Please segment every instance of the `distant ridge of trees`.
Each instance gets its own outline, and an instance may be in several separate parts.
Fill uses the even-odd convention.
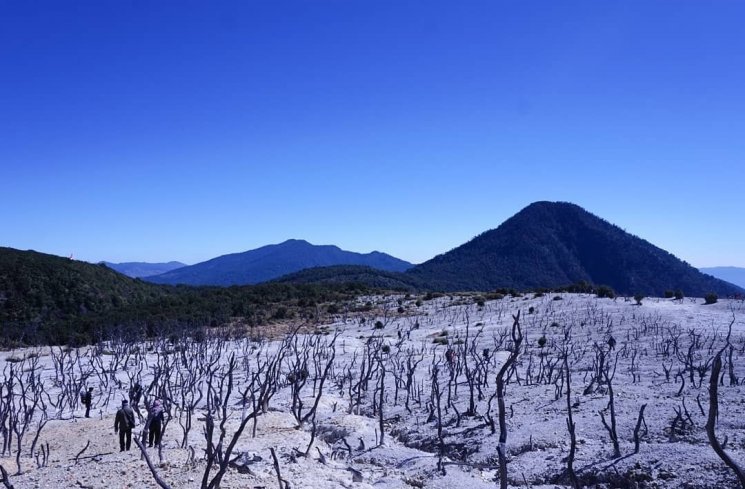
[[[274,283],[317,284],[357,283],[369,287],[397,291],[411,292],[428,289],[427,287],[417,279],[405,273],[388,272],[364,266],[350,265],[339,265],[327,267],[314,267],[280,277]]]

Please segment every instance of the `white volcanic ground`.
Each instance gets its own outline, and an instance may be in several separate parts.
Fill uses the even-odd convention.
[[[499,336],[509,332],[513,315],[520,311],[524,340],[516,370],[506,387],[508,474],[511,487],[570,487],[564,474],[569,446],[566,397],[556,399],[557,385],[564,386],[559,355],[566,329],[571,326],[570,359],[573,410],[578,442],[575,467],[582,484],[599,487],[716,488],[737,487],[737,480],[709,446],[704,427],[708,410],[708,370],[692,384],[680,358],[674,352],[674,340],[682,357],[697,336],[699,345],[690,350],[697,365],[704,364],[723,346],[728,327],[732,322],[733,370],[738,380],[745,379],[745,303],[726,299],[706,306],[701,299],[644,299],[640,306],[623,299],[599,299],[586,294],[532,295],[489,300],[480,308],[470,296],[446,296],[415,305],[416,297],[395,296],[362,298],[375,304],[373,311],[349,313],[317,328],[314,340],[329,342],[337,329],[335,364],[324,389],[316,419],[318,433],[309,457],[292,457],[294,448],[304,451],[310,442],[310,423],[299,429],[290,411],[291,395],[285,379],[294,355],[285,358],[282,387],[258,420],[256,436],[252,438],[250,422],[235,448],[252,461],[249,474],[229,468],[221,488],[279,487],[269,448],[276,449],[283,478],[294,488],[495,487],[498,437],[485,424],[488,398],[495,392],[495,374],[507,356],[508,340],[499,345]],[[134,444],[131,452],[120,453],[113,429],[114,413],[129,389],[129,376],[141,371],[143,386],[150,384],[157,351],[179,365],[180,354],[166,341],[138,345],[146,354],[133,354],[103,386],[93,369],[110,366],[117,346],[81,348],[81,361],[70,367],[75,379],[85,375],[96,390],[92,418],[84,419],[81,407],[56,409],[46,402],[49,421],[41,432],[36,452],[48,443],[51,455],[47,466],[40,468],[28,452],[37,425],[33,423],[23,442],[22,474],[16,475],[15,457],[7,452],[1,460],[15,488],[158,488]],[[196,463],[188,464],[190,450],[179,448],[183,432],[178,422],[179,408],[172,405],[160,462],[156,450],[149,449],[161,477],[173,488],[199,488],[204,466],[203,401],[196,410],[189,441],[196,455]],[[384,444],[376,446],[378,419],[373,414],[373,400],[380,378],[374,373],[357,414],[349,414],[349,381],[340,386],[347,370],[357,381],[366,341],[378,335],[391,350],[381,354],[385,369]],[[728,358],[726,352],[717,433],[734,459],[745,465],[745,402],[742,385],[730,385]],[[608,405],[608,388],[602,384],[583,394],[593,375],[594,343],[606,349],[611,334],[617,342],[608,359],[617,363],[613,386],[622,459],[612,458],[612,445],[599,413]],[[468,409],[469,393],[464,366],[466,323],[469,327],[469,365],[472,370],[486,348],[490,348],[488,378],[474,416],[463,416],[457,427],[455,410],[447,404],[449,371],[444,354],[449,347],[459,352],[454,364],[457,375],[451,386],[452,405],[462,414]],[[37,355],[51,401],[61,392],[54,384],[55,372],[49,348],[1,352],[0,369],[18,368],[20,358]],[[277,350],[278,340],[260,343],[246,338],[229,342],[218,357],[224,363],[233,351],[240,363]],[[444,447],[444,471],[438,471],[437,421],[430,419],[432,364],[439,363]],[[396,402],[394,389],[396,364],[405,364],[409,354],[419,363],[412,383],[422,402],[410,402],[410,415],[403,405],[407,390],[402,386]],[[647,433],[634,455],[632,437],[641,404],[646,404]],[[227,434],[231,435],[243,415],[237,393],[245,383],[241,373],[234,394]],[[312,405],[315,369],[310,367],[310,377],[303,391],[306,410]],[[353,448],[351,456],[333,457],[343,445],[342,435]],[[671,431],[676,408],[681,410],[687,423]],[[362,482],[354,482],[349,466],[362,473]],[[550,379],[540,366],[555,363]],[[73,459],[90,442],[77,464]],[[547,343],[541,348],[538,339],[545,334]],[[490,412],[496,418],[496,399]],[[319,451],[325,455],[326,463],[319,461]],[[672,370],[667,381],[663,368]],[[679,395],[682,377],[687,381]],[[397,312],[400,300],[405,312]]]

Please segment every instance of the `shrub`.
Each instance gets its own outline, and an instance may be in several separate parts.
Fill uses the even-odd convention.
[[[386,354],[390,353],[390,345],[386,345],[388,344],[382,346],[382,352]]]
[[[417,307],[421,307],[423,303],[422,300],[418,299],[417,299],[415,303],[415,304]]]
[[[399,314],[403,314],[405,311],[405,310],[403,306],[399,306],[397,309],[397,311]]]
[[[682,300],[684,297],[682,290],[676,290],[674,293],[674,298],[677,300]]]
[[[543,335],[538,339],[537,343],[540,348],[542,348],[546,345],[547,339],[545,335]]]
[[[383,322],[380,321],[376,321],[374,325],[374,328],[377,329],[383,329],[384,327],[384,326]]]
[[[634,295],[634,300],[635,300],[637,305],[642,305],[642,300],[646,297],[642,294],[638,293]]]
[[[580,281],[575,283],[564,288],[562,291],[574,293],[593,293],[593,286],[585,281]]]
[[[338,314],[339,312],[339,308],[337,304],[330,304],[327,308],[327,312],[330,314]]]
[[[610,287],[605,285],[602,285],[597,287],[596,296],[599,298],[611,298],[611,299],[616,297],[615,291]]]
[[[530,314],[533,314],[535,312],[535,308],[532,306],[530,306],[528,310],[529,315]]]
[[[709,293],[704,296],[705,301],[705,304],[713,304],[717,303],[718,299],[718,295],[714,293]]]
[[[285,319],[287,316],[287,312],[288,314],[287,308],[283,306],[279,306],[273,315],[273,319],[280,320]],[[331,306],[329,306],[330,310]]]
[[[557,295],[558,296],[554,296],[552,300],[555,301],[560,301],[564,299],[562,297]]]
[[[664,293],[664,297],[669,299],[674,297],[674,291],[670,290],[666,290]]]
[[[331,426],[325,426],[319,424],[317,430],[317,437],[323,440],[330,445],[335,443],[345,438],[350,436],[350,432],[346,429],[341,427]]]
[[[486,299],[489,300],[500,300],[504,298],[504,294],[498,293],[494,292],[496,293],[490,293],[486,294]]]

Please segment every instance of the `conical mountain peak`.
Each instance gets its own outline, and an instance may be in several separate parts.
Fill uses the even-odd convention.
[[[661,295],[665,290],[681,289],[688,295],[701,295],[712,291],[724,294],[738,293],[738,289],[727,283],[704,274],[665,251],[631,234],[572,203],[540,201],[530,204],[496,228],[483,233],[461,246],[413,268],[409,272],[425,283],[444,290],[487,290],[504,287],[520,289],[559,287],[582,281],[612,286],[619,293],[632,294],[637,293]]]

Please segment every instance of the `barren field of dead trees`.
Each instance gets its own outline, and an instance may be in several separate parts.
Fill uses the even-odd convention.
[[[745,488],[741,467],[745,462],[745,362],[745,302],[731,298],[706,305],[703,298],[601,298],[587,294],[532,294],[518,295],[393,295],[364,297],[334,306],[334,314],[319,322],[290,321],[269,328],[208,328],[204,334],[174,335],[141,341],[113,340],[81,348],[41,347],[0,352],[0,424],[2,483],[7,488],[303,488],[590,487],[647,488]],[[115,412],[137,382],[144,388],[132,451],[120,452],[113,426]],[[158,398],[166,408],[162,446],[149,448],[141,443],[147,407]],[[80,392],[94,387],[92,417],[84,418]]]

